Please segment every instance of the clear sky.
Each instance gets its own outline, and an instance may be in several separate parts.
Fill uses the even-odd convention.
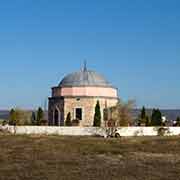
[[[33,108],[44,104],[46,97],[50,96],[51,91],[51,87],[57,85],[64,75],[70,72],[79,70],[81,67],[85,58],[89,68],[97,71],[105,75],[110,82],[119,88],[119,94],[122,99],[135,99],[138,107],[145,105],[149,107],[172,108],[180,108],[180,0],[7,0],[5,1],[0,1],[0,103],[0,109],[4,109],[12,107]]]

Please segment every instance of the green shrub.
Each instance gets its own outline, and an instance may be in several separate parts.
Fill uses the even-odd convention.
[[[78,119],[74,119],[73,121],[72,119],[72,126],[79,126],[80,122]]]

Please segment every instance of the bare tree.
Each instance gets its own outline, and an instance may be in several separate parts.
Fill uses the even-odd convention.
[[[131,122],[132,124],[133,117],[132,119],[132,114],[131,112],[132,110],[135,106],[135,101],[133,100],[129,100],[128,102],[124,102],[120,100],[119,100],[116,106],[110,107],[112,108],[108,108],[104,111],[105,121],[105,126],[107,134],[107,136],[114,136],[114,134],[116,131],[118,127],[123,127],[130,126]]]

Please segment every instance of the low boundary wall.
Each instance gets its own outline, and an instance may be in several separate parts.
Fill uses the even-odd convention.
[[[106,136],[106,130],[105,128],[87,127],[63,127],[43,126],[0,126],[0,130],[4,131],[3,130],[13,134],[20,134],[18,135],[25,134],[29,135],[32,134],[53,135],[72,136]],[[180,135],[180,127],[119,127],[121,128],[117,128],[121,136],[155,136],[159,135],[159,132],[160,128],[163,129],[165,128],[166,130],[164,134],[162,135],[171,136],[176,135]]]

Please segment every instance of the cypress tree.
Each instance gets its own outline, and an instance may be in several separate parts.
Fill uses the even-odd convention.
[[[161,126],[162,124],[162,115],[159,109],[153,109],[152,113],[151,122],[152,126]]]
[[[147,123],[146,122],[146,110],[144,106],[143,105],[140,116],[140,122],[139,120],[141,126],[142,123],[143,124]]]
[[[146,120],[145,125],[147,126],[151,126],[151,122],[149,116],[146,116]]]
[[[146,111],[144,105],[141,111],[141,119],[145,119],[146,117]]]
[[[9,125],[16,125],[16,119],[17,121],[16,115],[16,111],[13,109],[11,109],[10,113],[9,116],[10,114],[9,119]]]
[[[180,117],[178,116],[176,120],[176,126],[180,126]]]
[[[71,118],[71,114],[70,111],[67,115],[65,125],[68,126],[72,126]]]
[[[37,125],[36,116],[36,114],[33,110],[31,117],[31,124],[33,125]]]
[[[39,107],[37,113],[37,125],[41,125],[41,121],[43,120],[44,114],[44,113],[41,107]]]
[[[95,108],[94,122],[94,125],[92,126],[96,127],[100,127],[101,125],[101,115],[100,104],[98,100]]]

